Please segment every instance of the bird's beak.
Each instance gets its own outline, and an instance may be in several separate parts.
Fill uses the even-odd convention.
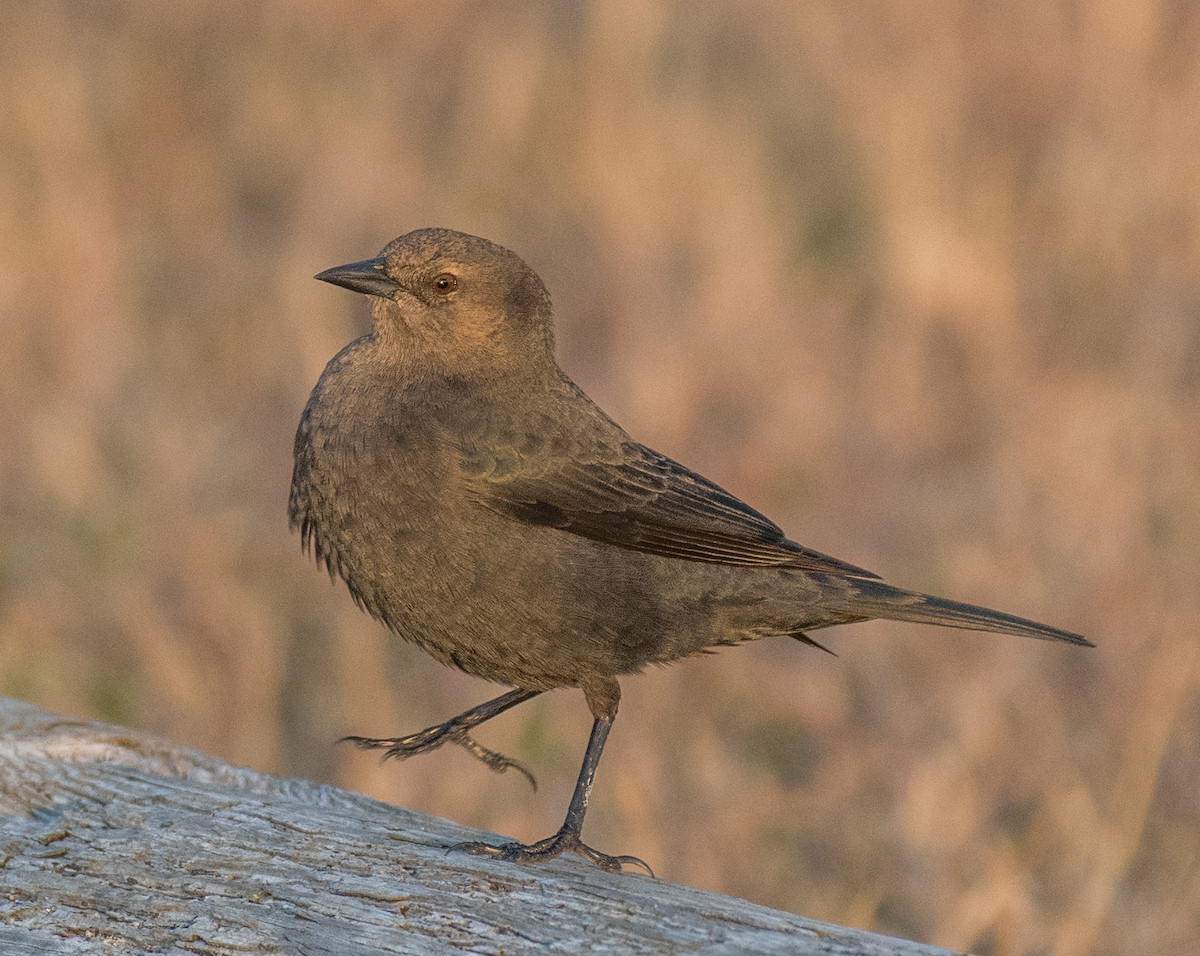
[[[332,268],[319,273],[314,278],[362,293],[391,299],[400,287],[398,282],[384,274],[385,262],[382,256]]]

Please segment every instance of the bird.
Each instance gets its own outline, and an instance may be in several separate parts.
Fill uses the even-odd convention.
[[[594,722],[562,828],[534,844],[469,841],[449,848],[519,863],[539,863],[570,851],[610,872],[651,867],[633,855],[610,855],[583,844],[582,830],[597,767],[618,710],[621,677],[715,649],[770,637],[786,637],[824,649],[809,633],[830,626],[876,619],[924,623],[1094,646],[1083,636],[1012,615],[894,587],[865,569],[797,544],[764,515],[700,474],[631,438],[570,379],[555,360],[552,300],[542,279],[515,253],[485,239],[440,227],[400,235],[373,258],[321,271],[315,278],[370,297],[373,327],[329,360],[302,413],[295,440],[288,515],[304,546],[373,618],[444,664],[512,689],[443,723],[400,738],[344,738],[401,760],[454,742],[495,770],[515,769],[537,784],[524,764],[480,745],[470,734],[478,725],[542,693],[563,687],[581,689]]]

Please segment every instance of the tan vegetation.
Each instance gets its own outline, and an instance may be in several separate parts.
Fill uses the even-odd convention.
[[[643,856],[661,876],[825,919],[989,954],[1193,952],[1200,934],[1200,692],[1200,8],[1171,0],[1031,0],[604,2],[281,3],[1,0],[0,54],[0,693],[151,730],[263,771],[327,780],[528,841],[559,825],[590,723],[580,695],[559,691],[497,720],[480,737],[532,765],[542,790],[449,752],[385,767],[333,739],[414,731],[497,693],[390,639],[302,557],[285,519],[292,432],[322,365],[368,321],[362,299],[312,281],[315,271],[370,255],[408,229],[438,224],[486,236],[521,253],[556,295],[561,363],[629,432],[736,491],[805,544],[875,570],[895,583],[1001,608],[1089,635],[1098,651],[886,623],[825,632],[838,659],[783,641],[730,651],[629,680],[584,835],[600,850]]]

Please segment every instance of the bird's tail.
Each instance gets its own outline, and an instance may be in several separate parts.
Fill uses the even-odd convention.
[[[1094,645],[1082,636],[1009,614],[985,608],[900,589],[875,579],[822,576],[832,586],[824,601],[826,606],[849,612],[858,619],[877,618],[1017,635],[1090,647]]]

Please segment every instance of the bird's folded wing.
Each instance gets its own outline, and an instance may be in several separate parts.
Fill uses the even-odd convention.
[[[632,441],[625,441],[609,455],[580,460],[570,455],[555,456],[552,465],[537,456],[531,463],[509,449],[472,455],[466,470],[474,497],[484,506],[509,518],[533,525],[552,527],[614,546],[691,561],[744,566],[773,566],[870,578],[877,575],[789,541],[777,525],[723,489],[672,460]]]

